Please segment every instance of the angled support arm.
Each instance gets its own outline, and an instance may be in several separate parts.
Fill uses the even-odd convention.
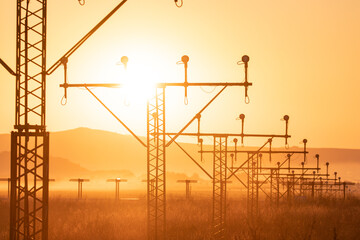
[[[110,18],[113,14],[127,2],[127,0],[124,0],[119,4],[107,15],[92,29],[81,39],[67,52],[56,62],[46,71],[46,74],[49,75],[51,74],[60,66],[66,61],[66,63],[68,58],[94,33]]]
[[[147,147],[147,145],[142,141],[141,140],[133,131],[112,112],[97,96],[87,87],[85,87],[88,92],[106,109],[113,117],[115,117],[118,122],[124,127],[125,127],[128,132],[133,136],[145,147]]]
[[[199,114],[201,114],[216,98],[224,91],[227,86],[225,85],[208,103],[188,122],[172,139],[166,144],[166,148],[167,147],[173,142],[177,139],[177,137],[181,135],[191,123],[197,119],[198,119]]]
[[[180,144],[178,144],[175,140],[173,142],[189,157],[206,175],[211,179],[213,179],[213,178],[198,162],[183,148],[182,148]]]
[[[234,171],[232,171],[232,172],[228,178],[226,179],[230,179],[233,175],[235,175],[236,172],[241,169],[243,165],[252,158],[258,153],[268,144],[271,139],[272,141],[272,138],[270,138],[267,142],[263,144],[264,145],[260,147],[256,152],[251,155],[252,156],[248,158],[247,161],[246,161]]]
[[[16,76],[18,75],[0,58],[0,63],[11,75]]]

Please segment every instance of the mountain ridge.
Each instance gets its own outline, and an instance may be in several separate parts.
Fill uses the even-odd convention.
[[[131,136],[102,130],[96,130],[84,127],[62,131],[51,132],[50,137],[50,168],[52,172],[52,176],[62,179],[68,177],[70,173],[81,175],[101,175],[105,177],[109,175],[111,171],[117,171],[129,177],[142,176],[146,173],[147,160],[146,159],[146,148],[139,144],[136,139]],[[356,175],[360,172],[360,149],[322,148],[308,148],[309,153],[307,157],[308,162],[313,166],[317,163],[314,158],[315,154],[320,154],[320,166],[325,172],[325,162],[330,162],[330,173],[336,171],[341,175],[343,180],[360,181],[360,177]],[[190,176],[196,174],[205,179],[207,176],[176,145],[172,144],[167,150],[167,171],[175,173],[183,173]],[[10,157],[10,134],[0,134],[0,157],[1,169],[0,174],[5,174],[10,172],[10,165],[9,161]],[[211,154],[204,155],[204,162],[200,161],[199,146],[196,144],[179,142],[184,149],[197,160],[199,164],[212,174],[212,158]],[[303,154],[297,154],[292,157],[295,165],[299,165],[303,158]],[[285,159],[286,155],[279,155],[273,154],[273,165],[277,161],[281,161]],[[238,147],[238,150],[251,149],[259,149],[256,147]],[[269,164],[268,154],[264,154],[264,163]],[[288,149],[298,151],[303,148],[295,146]],[[212,150],[211,145],[204,145],[204,149],[208,150]],[[247,155],[240,155],[239,158],[244,161]],[[139,137],[142,141],[146,142],[145,137]],[[287,150],[282,148],[273,148],[273,150],[281,149],[282,150]],[[231,159],[229,158],[229,164],[231,164]],[[229,146],[230,150],[234,146]]]

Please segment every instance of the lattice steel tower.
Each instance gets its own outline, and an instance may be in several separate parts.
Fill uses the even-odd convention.
[[[10,240],[29,239],[41,239],[46,240],[48,236],[48,188],[49,166],[49,134],[46,130],[45,121],[45,96],[46,74],[46,12],[47,0],[28,1],[17,0],[17,24],[16,69],[16,107],[15,130],[11,135],[11,192],[10,215]]]
[[[165,231],[166,229],[166,209],[165,160],[165,87],[157,87],[156,90],[155,97],[149,100],[147,106],[147,182],[147,195],[148,193],[147,203],[148,233],[148,239],[164,240],[166,235]]]
[[[256,217],[258,213],[258,201],[259,181],[258,177],[259,175],[259,169],[258,158],[259,154],[256,154],[248,157],[248,190],[248,203],[247,201],[248,206],[247,208],[249,212],[248,211],[248,216],[252,217]]]
[[[214,137],[214,143],[213,176],[213,224],[212,222],[213,230],[213,236],[214,240],[226,239],[226,203],[226,192],[227,170],[227,136],[220,136],[218,137]]]

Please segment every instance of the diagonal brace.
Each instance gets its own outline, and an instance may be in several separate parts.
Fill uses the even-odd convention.
[[[227,86],[226,85],[208,102],[189,122],[171,139],[166,145],[166,147],[167,147],[179,137],[183,132],[194,120],[198,118],[199,114],[201,114],[216,98],[224,91]]]
[[[198,162],[182,147],[181,146],[181,145],[174,140],[173,142],[189,157],[206,175],[211,179],[213,179],[213,178]],[[172,139],[174,138],[169,137]]]
[[[53,73],[63,62],[63,59],[67,59],[69,57],[94,33],[119,9],[128,1],[126,0],[124,0],[121,2],[109,13],[92,29],[81,39],[67,52],[45,72],[47,73],[45,74],[49,75]]]
[[[147,145],[142,141],[141,140],[131,129],[114,114],[99,98],[87,87],[85,87],[94,98],[109,112],[112,116],[116,118],[121,125],[126,128],[127,131],[132,135],[145,147],[147,147]]]
[[[267,142],[262,145],[264,146],[262,146],[254,153],[253,153],[251,157],[248,157],[247,161],[246,161],[234,171],[232,171],[232,172],[228,178],[226,179],[230,179],[230,177],[232,177],[237,171],[241,169],[244,164],[246,163],[256,155],[256,153],[260,152],[270,141],[270,139],[272,139],[271,137]]]
[[[16,76],[18,75],[0,58],[0,63],[11,75]]]

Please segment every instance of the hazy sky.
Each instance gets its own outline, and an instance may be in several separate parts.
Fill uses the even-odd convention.
[[[285,114],[290,115],[290,145],[298,145],[303,138],[308,138],[310,147],[360,148],[360,113],[359,109],[360,97],[360,75],[359,70],[360,48],[360,0],[311,0],[297,1],[293,0],[253,1],[231,0],[224,1],[184,0],[184,6],[178,9],[171,0],[130,0],[69,59],[68,70],[71,83],[124,81],[125,72],[117,63],[123,55],[129,56],[129,76],[140,87],[144,82],[158,81],[183,82],[183,66],[175,63],[185,54],[189,55],[189,82],[208,81],[243,81],[243,68],[235,63],[245,54],[250,55],[249,70],[249,81],[255,83],[249,90],[251,104],[244,104],[244,92],[242,88],[227,89],[203,115],[202,130],[208,132],[240,132],[240,122],[235,119],[241,113],[246,114],[245,131],[249,133],[284,133],[284,123],[279,120]],[[76,0],[48,1],[48,48],[47,63],[49,67],[71,47],[120,1],[110,0],[87,0],[85,6],[81,7]],[[49,131],[58,131],[82,126],[125,133],[124,129],[83,89],[70,89],[67,106],[59,104],[64,91],[57,86],[63,81],[63,71],[60,67],[56,72],[47,78],[47,126]],[[145,98],[132,95],[146,95],[142,87],[138,92],[115,89],[105,90],[93,89],[138,135],[146,135]],[[189,105],[184,106],[183,89],[167,90],[167,131],[178,131],[219,89],[207,89],[189,89]],[[0,0],[0,57],[15,70],[16,30],[16,1]],[[13,129],[15,104],[15,79],[0,67],[1,86],[0,91],[0,133],[8,133]],[[246,140],[247,145],[263,143]]]

